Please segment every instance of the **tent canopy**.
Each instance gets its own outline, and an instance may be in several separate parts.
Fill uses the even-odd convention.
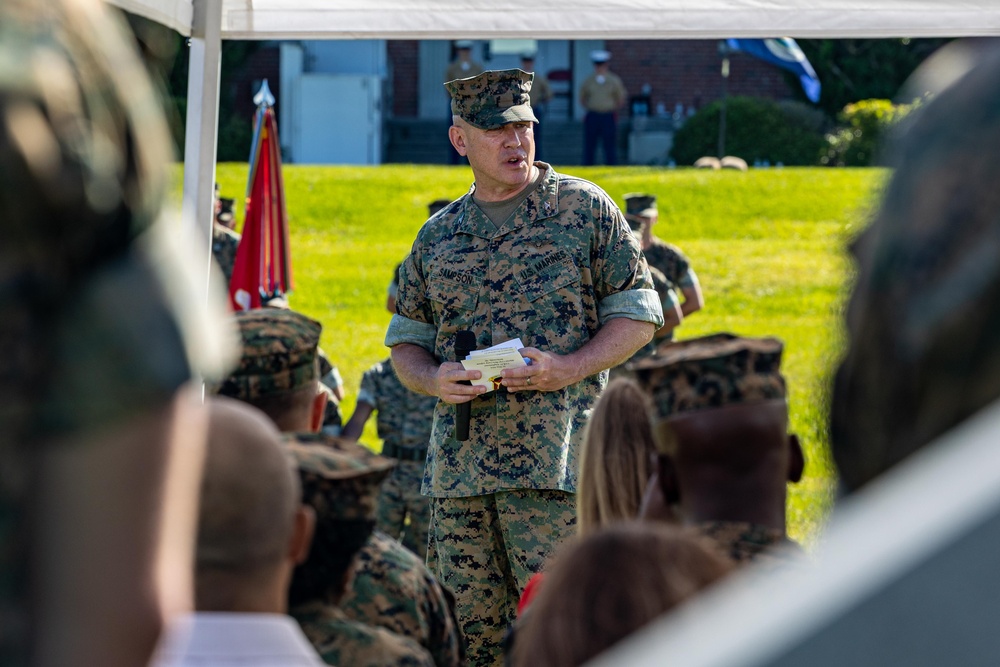
[[[552,0],[527,6],[514,0],[221,0],[221,39],[430,39],[473,38],[595,39],[695,39],[741,37],[841,38],[846,37],[954,37],[1000,35],[1000,4],[994,0]],[[167,25],[186,36],[196,33],[194,0],[108,0],[121,8]]]

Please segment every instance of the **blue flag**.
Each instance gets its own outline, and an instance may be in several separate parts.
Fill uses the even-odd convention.
[[[731,39],[726,40],[729,47],[734,50],[741,51],[777,66],[797,74],[807,98],[814,103],[819,102],[821,86],[820,82],[812,66],[794,39],[788,38],[766,39]]]

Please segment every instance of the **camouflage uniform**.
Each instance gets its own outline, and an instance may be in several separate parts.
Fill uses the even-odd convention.
[[[377,413],[377,432],[383,443],[382,455],[398,459],[399,463],[387,480],[382,484],[378,504],[377,527],[394,538],[402,537],[403,545],[423,558],[426,554],[427,532],[430,511],[428,498],[419,493],[437,398],[415,393],[403,386],[392,366],[390,358],[374,365],[363,374],[357,402],[369,404]]]
[[[688,259],[678,247],[663,241],[657,237],[653,237],[649,247],[642,251],[650,266],[658,268],[666,278],[672,288],[678,290],[688,287],[692,287],[695,283],[696,277]]]
[[[679,305],[678,297],[673,283],[657,268],[650,263],[648,267],[651,275],[653,286],[657,293],[664,313],[677,309]],[[664,335],[655,335],[652,340],[633,354],[629,361],[634,361],[654,354],[658,344],[672,339],[673,335],[672,331]],[[627,215],[626,220],[633,234],[640,242],[645,224],[642,219],[633,215]],[[623,364],[612,369],[609,374],[611,378],[625,374]]]
[[[337,367],[330,362],[323,350],[318,349],[320,381],[320,390],[327,395],[327,399],[322,426],[322,431],[328,435],[339,436],[343,425],[343,419],[339,400],[334,393],[337,388],[342,387],[343,381]]]
[[[650,239],[649,247],[642,250],[651,269],[657,269],[666,283],[665,288],[670,291],[673,299],[679,302],[677,293],[697,285],[697,278],[687,258],[679,248],[654,236]],[[657,215],[656,199],[654,195],[643,193],[629,193],[624,196],[626,207],[626,216],[634,233],[642,234],[646,223],[643,219]],[[650,342],[654,349],[656,345],[673,339],[673,331]]]
[[[525,345],[558,354],[572,353],[588,342],[607,319],[622,317],[662,324],[662,312],[639,249],[615,203],[593,183],[557,174],[548,164],[538,163],[543,178],[510,218],[498,229],[473,200],[474,189],[442,210],[424,225],[401,269],[397,310],[386,336],[387,346],[408,343],[423,347],[439,360],[454,360],[454,332],[465,329],[473,331],[481,348],[519,337]],[[509,393],[501,389],[478,397],[471,402],[470,440],[461,443],[453,438],[455,408],[442,402],[437,403],[422,492],[433,497],[428,560],[448,587],[454,589],[473,664],[498,662],[501,638],[513,616],[521,589],[558,543],[572,532],[578,449],[589,410],[606,383],[607,370],[557,391]],[[513,70],[448,83],[454,111],[473,126],[487,129],[518,120],[535,120],[527,101],[531,75]],[[518,526],[546,524],[547,530],[501,545],[494,533],[505,525],[515,532]],[[480,619],[498,617],[484,626]]]
[[[413,640],[425,649],[439,667],[453,667],[461,664],[464,648],[462,637],[449,602],[449,596],[420,560],[396,541],[375,530],[352,560],[350,578],[336,606],[346,617],[363,624],[382,627]],[[374,455],[360,445],[321,434],[291,434],[285,437],[296,444],[291,448],[298,462],[304,486],[313,498],[306,499],[316,510],[317,516],[343,520],[375,518],[378,484],[395,464],[389,459]],[[371,476],[352,482],[344,478],[348,473],[333,470],[345,456],[350,463],[384,471],[377,480]]]
[[[27,602],[29,585],[28,558],[32,537],[27,517],[37,456],[48,442],[116,427],[123,420],[166,405],[194,371],[215,376],[218,350],[195,347],[192,343],[211,346],[216,340],[196,339],[184,325],[204,316],[190,307],[205,300],[182,291],[192,278],[177,279],[180,263],[171,243],[150,242],[158,218],[170,177],[166,169],[173,159],[167,126],[126,27],[100,3],[57,0],[6,0],[0,4],[0,298],[0,460],[0,665],[27,665],[27,640],[32,631]],[[182,304],[189,309],[185,318],[177,316]]]
[[[428,652],[411,639],[390,632],[382,628],[374,627],[349,619],[344,612],[336,607],[317,602],[295,608],[292,615],[301,625],[306,636],[327,664],[358,667],[433,667],[434,663]]]
[[[217,222],[213,222],[212,255],[224,274],[227,286],[231,280],[236,254],[240,241],[240,234]]]

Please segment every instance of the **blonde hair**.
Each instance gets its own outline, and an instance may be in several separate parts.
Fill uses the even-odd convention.
[[[634,519],[637,515],[645,487],[653,471],[654,440],[649,413],[649,399],[634,381],[617,377],[607,387],[597,402],[587,426],[580,458],[577,497],[577,516],[578,534],[585,536],[612,522]]]

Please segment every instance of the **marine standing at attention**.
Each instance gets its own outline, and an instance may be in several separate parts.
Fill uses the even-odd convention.
[[[448,137],[458,153],[468,157],[476,181],[471,190],[425,223],[401,269],[397,308],[385,338],[401,381],[415,391],[438,397],[422,491],[432,499],[427,562],[457,597],[458,614],[469,643],[470,665],[491,665],[500,663],[502,636],[513,618],[521,589],[561,541],[574,533],[577,454],[588,412],[606,383],[607,370],[647,343],[662,322],[662,309],[638,245],[615,202],[593,183],[556,173],[548,164],[534,161],[533,123],[537,122],[530,105],[531,74],[513,68],[446,83],[455,116]],[[481,396],[485,389],[461,383],[481,376],[454,362],[456,331],[471,330],[482,348],[520,337],[531,365],[503,371],[502,388]],[[454,439],[455,404],[471,401],[470,438],[465,442]]]
[[[594,71],[582,84],[579,97],[580,103],[586,110],[584,121],[584,138],[583,165],[594,165],[598,140],[601,143],[606,165],[617,165],[617,113],[627,102],[627,91],[621,79],[610,70],[609,61],[612,55],[603,49],[591,52]]]

